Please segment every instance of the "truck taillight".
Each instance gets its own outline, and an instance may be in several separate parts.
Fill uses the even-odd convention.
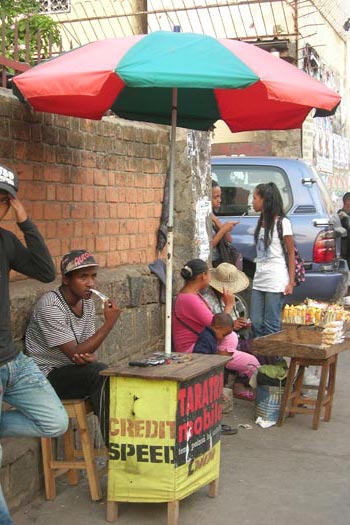
[[[335,235],[334,231],[330,229],[327,229],[320,232],[317,236],[314,244],[313,253],[313,261],[316,263],[326,263],[333,262],[336,257],[336,246]]]

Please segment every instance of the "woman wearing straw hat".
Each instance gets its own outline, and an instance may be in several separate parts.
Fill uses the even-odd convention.
[[[249,280],[245,273],[237,269],[234,265],[227,263],[221,263],[216,268],[211,270],[211,278],[208,287],[200,293],[209,305],[211,310],[214,314],[224,312],[223,291],[225,290],[232,294],[237,294],[247,288],[249,284]],[[240,333],[238,345],[236,353],[236,366],[240,360],[242,366],[237,369],[237,365],[233,370],[239,374],[234,383],[234,395],[239,398],[250,399],[252,396],[251,392],[246,385],[253,372],[261,365],[256,357],[245,351],[241,351],[243,343],[249,343],[249,338],[250,326],[248,320],[244,317],[239,317],[238,313],[234,304],[230,314],[233,319],[233,323],[234,331]],[[247,344],[243,348],[249,348]],[[248,337],[247,341],[244,337]]]
[[[249,280],[245,273],[241,271],[235,266],[229,263],[224,262],[211,270],[211,276],[209,285],[201,294],[206,300],[208,302],[213,313],[220,313],[224,312],[223,293],[224,289],[232,294],[236,294],[246,289],[249,285]],[[234,330],[237,332],[247,326],[247,319],[240,317],[234,305],[230,313],[234,321]]]
[[[185,283],[176,298],[173,310],[173,339],[176,352],[182,352],[191,353],[200,333],[205,327],[210,325],[214,314],[209,304],[201,294],[212,281],[208,266],[205,262],[199,259],[190,260],[182,269],[181,274]],[[240,376],[250,377],[260,365],[254,356],[237,350],[238,338],[236,333],[232,332],[219,343],[218,350],[225,350],[232,353],[232,360],[226,365],[227,369],[234,371]],[[222,289],[223,312],[231,314],[234,304],[234,296],[217,278],[217,271],[214,271],[214,283]],[[237,290],[246,288],[249,283],[247,277],[235,267],[231,265],[238,281]],[[247,391],[246,396],[238,396],[246,399],[254,399],[252,392]],[[231,274],[231,290],[233,287]]]

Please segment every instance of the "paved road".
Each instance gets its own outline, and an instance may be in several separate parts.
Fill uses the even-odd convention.
[[[224,422],[229,424],[248,423],[254,425],[252,430],[239,429],[238,435],[222,437],[222,463],[219,496],[215,499],[209,499],[205,488],[180,503],[180,525],[224,525],[228,524],[247,525],[342,525],[349,522],[350,504],[350,353],[345,351],[340,357],[332,421],[328,423],[321,422],[319,430],[311,430],[311,417],[303,415],[287,420],[282,428],[275,427],[265,430],[253,424],[254,405],[246,401],[235,400],[234,414],[226,415]],[[54,502],[47,502],[41,498],[14,515],[15,525],[85,525],[105,523],[105,503],[90,502],[86,480],[82,479],[77,488],[68,487],[60,481],[58,495]],[[118,524],[123,525],[142,525],[167,524],[166,504],[121,504]]]

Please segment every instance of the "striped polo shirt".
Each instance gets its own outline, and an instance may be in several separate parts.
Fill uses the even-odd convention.
[[[25,336],[25,345],[27,355],[31,356],[44,374],[48,375],[53,369],[68,365],[75,364],[60,350],[59,346],[74,340],[79,344],[91,337],[95,332],[95,307],[92,299],[83,300],[82,316],[79,316],[73,312],[58,289],[44,294],[37,303],[34,308]]]

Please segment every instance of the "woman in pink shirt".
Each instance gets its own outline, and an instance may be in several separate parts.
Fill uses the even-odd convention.
[[[201,331],[206,327],[210,325],[214,314],[209,304],[200,293],[208,287],[211,278],[208,266],[205,262],[199,259],[192,259],[181,269],[181,276],[185,279],[185,284],[177,296],[173,308],[172,329],[175,352],[191,353]],[[232,332],[222,340],[218,346],[219,351],[225,350],[232,353],[232,359],[226,366],[227,370],[235,371],[239,376],[250,378],[255,369],[259,367],[259,363],[255,357],[247,353],[237,350],[238,338],[236,333]],[[234,294],[222,287],[222,297],[224,305],[223,312],[231,314],[234,304]],[[253,393],[238,381],[235,387],[235,395],[244,399],[251,400],[255,399]]]
[[[199,333],[207,326],[211,324],[213,314],[209,305],[199,293],[208,286],[210,279],[210,272],[207,263],[200,259],[193,259],[184,266],[181,271],[181,275],[185,281],[185,284],[176,297],[173,310],[172,329],[175,352],[182,352],[191,353],[198,338]],[[223,296],[224,306],[224,313],[230,313],[233,307],[234,302],[234,298],[233,294],[224,291]]]

